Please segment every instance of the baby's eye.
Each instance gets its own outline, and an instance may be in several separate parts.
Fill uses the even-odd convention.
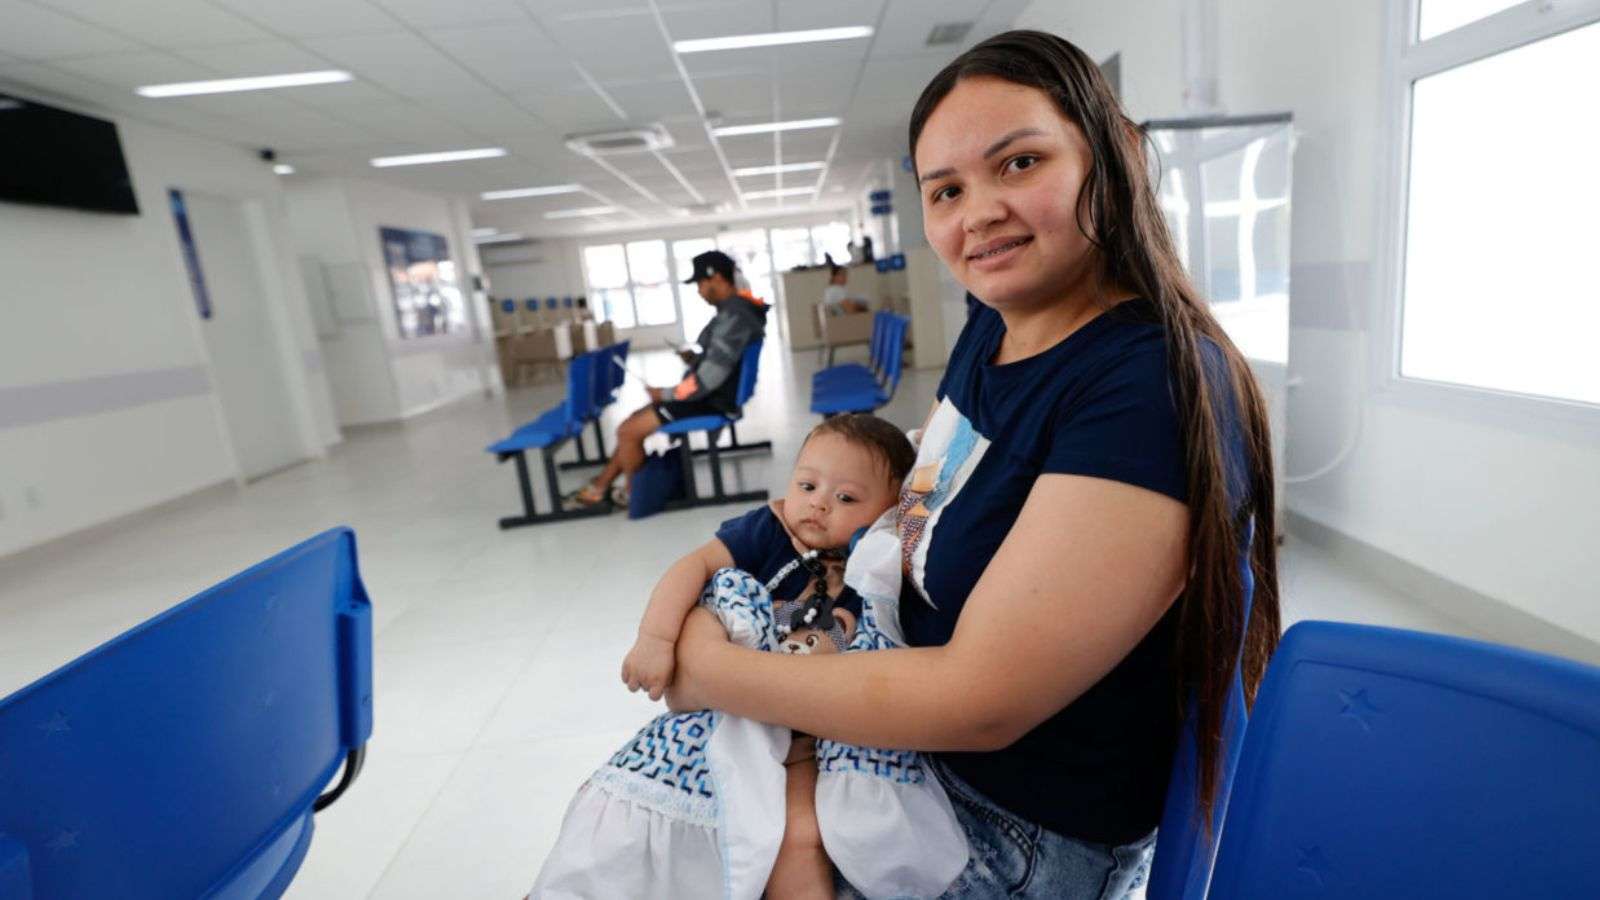
[[[801,481],[796,483],[800,489],[805,492],[810,492],[815,489],[815,485],[809,482]]]
[[[1022,154],[1008,160],[1003,169],[1008,172],[1015,171],[1022,171],[1033,168],[1039,163],[1040,159],[1037,155],[1029,154]]]
[[[854,496],[847,493],[841,493],[836,495],[836,499],[843,504],[850,504],[856,502]]]

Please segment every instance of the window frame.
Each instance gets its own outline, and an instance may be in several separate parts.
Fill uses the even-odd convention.
[[[587,259],[587,250],[594,247],[617,246],[622,252],[622,259],[628,282],[623,287],[627,292],[634,316],[634,324],[625,330],[657,329],[681,327],[681,314],[678,304],[678,297],[675,284],[676,270],[672,256],[671,239],[645,237],[594,243],[579,244],[579,258],[588,295],[597,296],[599,290],[616,290],[616,288],[595,288],[591,281]],[[650,286],[657,283],[636,282],[627,248],[629,244],[657,240],[664,244],[667,255],[667,270],[669,281],[665,283],[673,290],[673,308],[674,317],[671,322],[656,324],[645,324],[639,314],[639,309],[635,288],[641,286]]]
[[[1600,404],[1402,375],[1402,361],[1413,100],[1413,84],[1419,80],[1537,42],[1600,21],[1600,0],[1528,0],[1426,40],[1417,40],[1421,0],[1388,0],[1384,8],[1381,136],[1387,149],[1381,162],[1383,194],[1379,199],[1377,290],[1373,292],[1374,352],[1367,364],[1379,397],[1403,406],[1494,422],[1513,429],[1537,426],[1541,432],[1553,430],[1588,441],[1600,436]]]

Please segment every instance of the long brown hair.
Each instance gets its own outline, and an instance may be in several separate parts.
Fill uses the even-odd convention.
[[[1149,173],[1143,132],[1125,115],[1094,62],[1069,41],[1042,32],[1018,30],[988,38],[954,60],[930,81],[912,111],[909,138],[913,158],[920,133],[935,108],[963,77],[990,76],[1046,92],[1065,117],[1081,128],[1092,150],[1092,165],[1082,188],[1078,225],[1103,263],[1107,283],[1132,290],[1152,304],[1165,331],[1171,380],[1185,439],[1189,513],[1189,582],[1179,602],[1175,715],[1181,718],[1191,694],[1196,704],[1197,806],[1207,826],[1211,826],[1219,778],[1226,702],[1238,659],[1247,702],[1251,702],[1280,635],[1273,466],[1266,405],[1247,363],[1219,325],[1186,274],[1156,200]],[[1245,575],[1238,558],[1245,540],[1255,585],[1249,620],[1245,622]],[[1230,467],[1224,432],[1234,420],[1246,458]]]

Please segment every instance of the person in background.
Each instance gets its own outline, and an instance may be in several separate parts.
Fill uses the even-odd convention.
[[[847,286],[849,272],[846,267],[835,265],[830,268],[829,286],[825,290],[822,303],[827,315],[834,316],[852,313],[868,312],[870,305],[865,299],[849,296]]]
[[[618,475],[631,476],[644,463],[644,440],[666,422],[705,415],[730,415],[737,412],[736,395],[744,349],[753,341],[763,339],[768,306],[745,286],[731,257],[715,249],[694,257],[692,276],[684,282],[696,284],[701,297],[718,311],[698,336],[699,353],[679,352],[689,369],[673,388],[648,388],[650,403],[631,414],[619,425],[616,434],[616,448],[609,463],[593,480],[567,498],[569,505],[590,506],[605,502]],[[618,504],[626,502],[626,492],[612,498]]]

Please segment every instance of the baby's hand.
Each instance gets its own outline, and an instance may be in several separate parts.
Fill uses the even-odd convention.
[[[652,635],[641,634],[624,659],[621,678],[631,691],[646,690],[651,700],[659,700],[671,682],[675,667],[675,649],[674,642]]]

